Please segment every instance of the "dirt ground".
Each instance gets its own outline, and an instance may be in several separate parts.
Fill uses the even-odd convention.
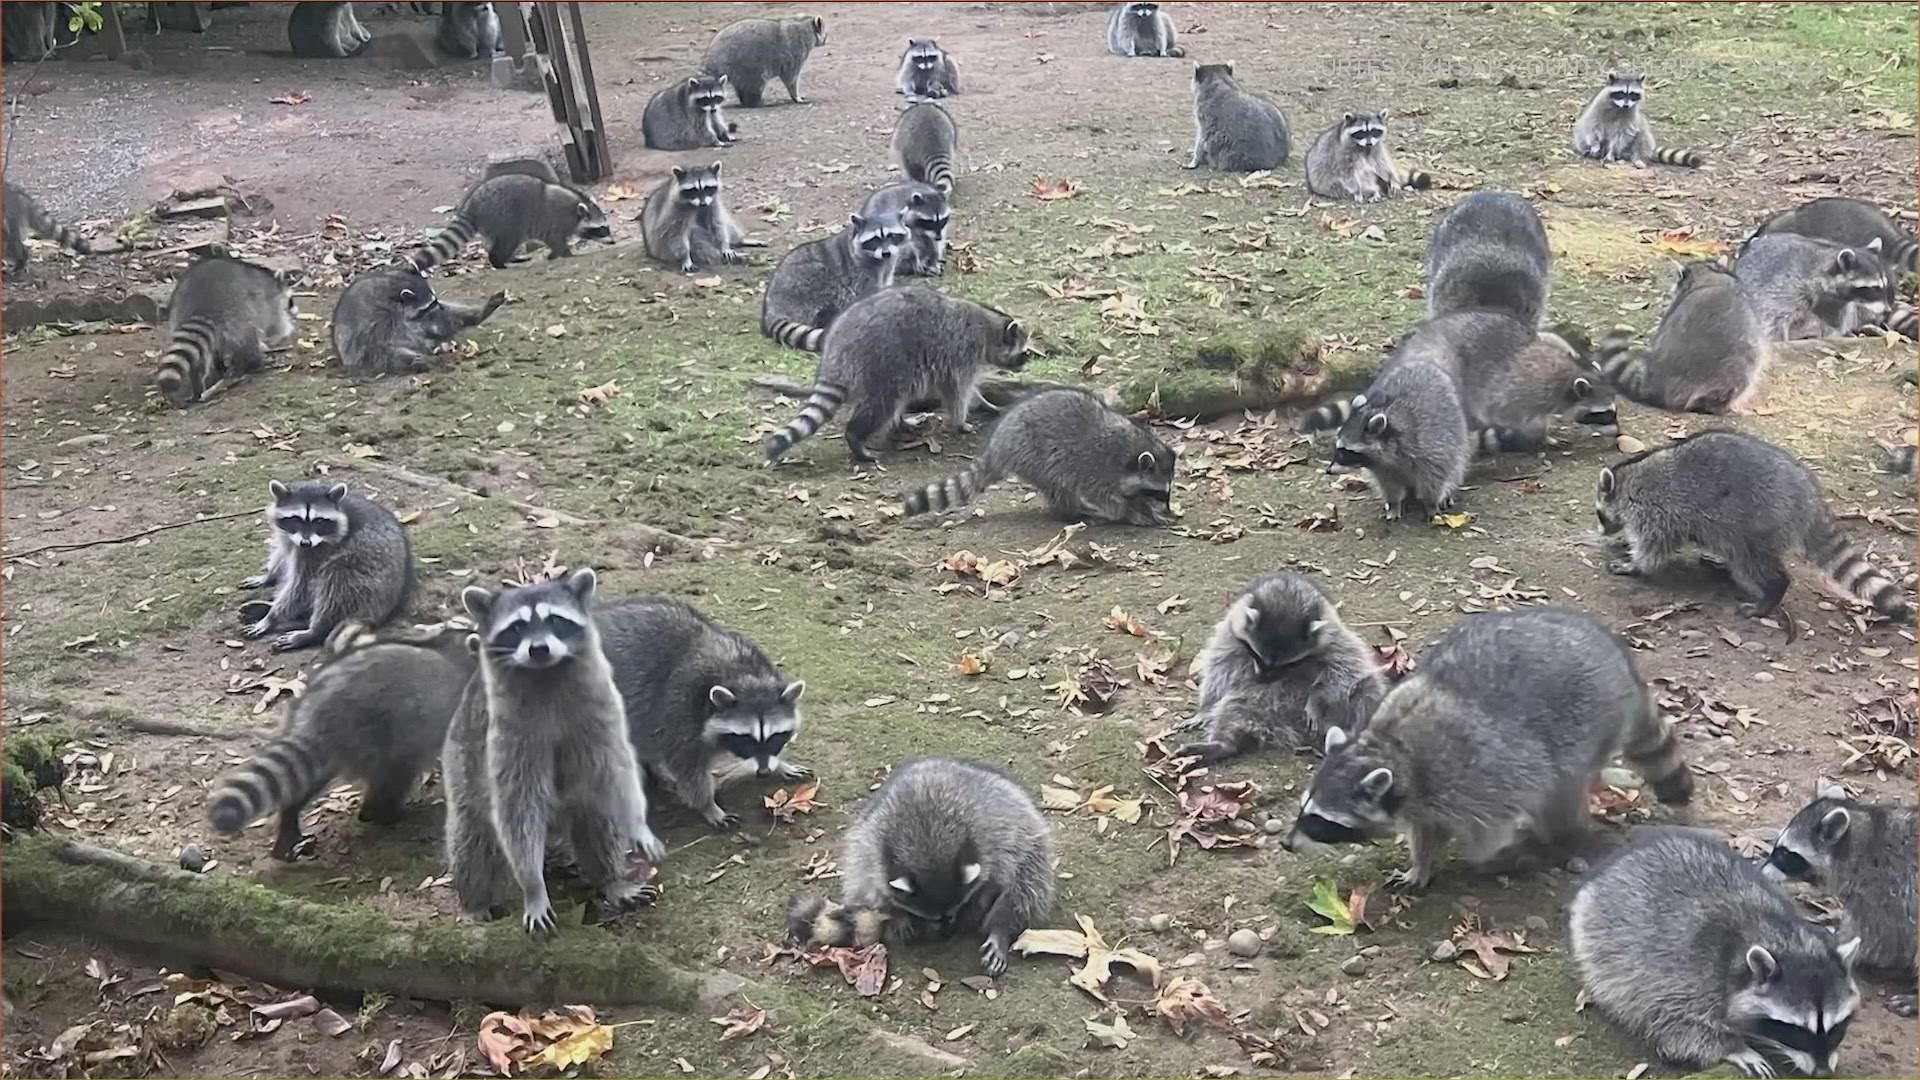
[[[513,301],[433,374],[355,384],[328,370],[324,320],[343,278],[437,221],[496,147],[538,145],[551,134],[542,96],[491,89],[474,66],[423,71],[286,58],[279,6],[223,10],[206,38],[149,44],[151,72],[66,60],[45,64],[12,123],[7,172],[70,221],[120,222],[203,168],[272,203],[249,250],[297,252],[314,270],[299,348],[188,412],[160,409],[149,387],[162,335],[144,326],[47,328],[5,340],[5,731],[65,731],[75,772],[53,828],[167,864],[193,844],[224,874],[414,922],[455,917],[439,863],[440,788],[430,782],[404,824],[385,831],[356,822],[351,791],[330,794],[309,817],[316,858],[276,865],[265,827],[224,839],[205,826],[204,793],[281,722],[268,690],[304,662],[240,640],[233,610],[261,552],[255,518],[186,525],[125,543],[32,553],[257,506],[267,479],[334,475],[409,516],[422,570],[416,620],[452,615],[460,588],[554,561],[600,569],[603,593],[681,596],[751,635],[810,690],[796,756],[820,773],[819,810],[778,822],[743,788],[722,796],[748,820],[741,835],[718,835],[670,808],[659,907],[562,935],[627,934],[687,968],[724,969],[818,1006],[774,1008],[767,1030],[727,1041],[705,1015],[624,1010],[604,1075],[1639,1075],[1646,1055],[1577,1006],[1564,935],[1569,871],[1479,877],[1452,861],[1417,899],[1375,898],[1371,931],[1323,936],[1306,902],[1315,882],[1373,886],[1405,856],[1392,844],[1327,861],[1262,846],[1168,852],[1176,800],[1144,771],[1140,746],[1191,709],[1185,668],[1240,582],[1276,567],[1313,573],[1369,641],[1414,655],[1466,611],[1549,602],[1590,610],[1627,636],[1681,734],[1700,792],[1683,816],[1611,791],[1588,858],[1635,820],[1691,820],[1757,852],[1826,775],[1873,799],[1912,799],[1915,640],[1799,574],[1786,606],[1800,633],[1745,619],[1704,574],[1612,578],[1593,534],[1592,485],[1615,448],[1562,424],[1558,448],[1478,464],[1461,501],[1462,526],[1382,525],[1373,495],[1321,472],[1325,451],[1280,414],[1158,429],[1182,453],[1173,529],[1090,528],[1072,537],[1084,566],[1029,558],[1062,531],[1011,481],[946,521],[894,517],[899,494],[959,468],[974,440],[944,433],[852,470],[834,428],[764,471],[758,439],[795,410],[746,380],[810,375],[811,360],[760,338],[756,307],[771,259],[836,224],[888,175],[893,66],[906,36],[936,36],[961,64],[961,169],[948,290],[1014,311],[1036,329],[1039,377],[1110,385],[1159,365],[1200,336],[1282,323],[1318,335],[1331,355],[1372,356],[1419,318],[1422,256],[1433,217],[1467,188],[1507,188],[1534,200],[1555,246],[1552,318],[1651,330],[1673,276],[1659,232],[1737,243],[1767,211],[1841,192],[1913,211],[1915,25],[1911,7],[1866,5],[1305,4],[1172,5],[1191,59],[1233,59],[1242,82],[1279,100],[1301,146],[1345,109],[1388,107],[1394,151],[1444,187],[1363,209],[1309,200],[1296,162],[1263,181],[1179,170],[1191,135],[1187,63],[1107,57],[1100,6],[1071,4],[817,5],[830,30],[802,79],[811,104],[736,111],[738,148],[677,156],[640,149],[638,121],[648,95],[689,68],[717,27],[776,5],[592,4],[586,14],[618,173],[594,188],[617,226],[615,246],[496,272],[471,255],[441,289],[466,301],[505,287]],[[768,955],[791,893],[834,887],[829,862],[848,815],[887,766],[932,752],[986,759],[1032,783],[1145,800],[1138,824],[1084,807],[1054,814],[1063,878],[1053,926],[1086,916],[1109,938],[1203,981],[1247,1031],[1281,1048],[1277,1071],[1205,1025],[1179,1036],[1146,1010],[1152,989],[1119,976],[1107,1006],[1068,984],[1064,959],[1027,957],[986,986],[967,943],[906,950],[878,997]],[[395,1075],[481,1071],[474,1003],[330,1001],[354,1026],[330,1037],[301,1022],[241,1040],[242,1015],[198,1050],[153,1050],[170,999],[157,962],[46,929],[7,927],[5,1068],[18,1075],[71,1075],[48,1051],[64,1030],[97,1018],[106,1043],[140,1047],[97,1075],[375,1075],[397,1039]],[[1862,338],[1782,349],[1750,429],[1793,448],[1818,472],[1852,533],[1896,579],[1914,571],[1914,491],[1878,471],[1881,451],[1914,428],[1913,345]],[[758,265],[683,277],[644,260],[636,199],[674,163],[716,157],[746,230],[773,245]],[[1573,115],[1611,66],[1646,70],[1661,144],[1702,151],[1703,171],[1613,169],[1573,160],[1565,147]],[[1874,982],[1841,1061],[1846,1075],[1900,1076],[1920,1071],[1916,1023],[1887,1013]],[[1312,759],[1270,751],[1225,764],[1210,779],[1256,784],[1252,822],[1289,817]],[[1431,956],[1465,921],[1528,945],[1498,982]],[[1098,659],[1123,682],[1104,713],[1061,708],[1055,686]],[[956,551],[1032,565],[992,587],[945,566]],[[1623,426],[1648,443],[1710,423],[1624,408]],[[137,254],[94,259],[86,273],[164,278],[175,264]],[[1122,1049],[1092,1045],[1086,1026],[1119,1010],[1138,1035]],[[40,248],[37,288],[61,288],[73,260]],[[1222,946],[1241,927],[1267,939],[1248,960]],[[860,1034],[876,1027],[938,1048],[899,1050]],[[428,25],[418,16],[368,16],[374,31]],[[1034,182],[1075,184],[1074,198],[1038,200]],[[235,982],[254,1001],[305,992]],[[152,720],[191,725],[202,735],[151,735]],[[697,541],[661,549],[654,528]]]

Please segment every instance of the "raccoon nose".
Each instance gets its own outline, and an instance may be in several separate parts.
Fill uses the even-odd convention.
[[[551,647],[541,641],[527,644],[527,650],[529,658],[534,660],[543,661],[549,658],[551,654]]]
[[[772,776],[772,770],[768,763],[762,762],[757,765],[756,772],[756,776],[763,779]]]

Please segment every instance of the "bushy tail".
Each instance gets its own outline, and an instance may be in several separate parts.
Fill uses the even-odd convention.
[[[170,403],[183,407],[197,400],[213,379],[216,369],[218,341],[215,321],[208,316],[195,316],[187,319],[174,329],[169,347],[157,363],[156,382],[159,390]]]
[[[377,643],[380,639],[369,624],[359,620],[349,620],[342,623],[327,637],[323,646],[323,654],[329,658],[337,658],[366,645]]]
[[[1656,149],[1653,156],[1654,160],[1660,163],[1688,168],[1700,168],[1703,159],[1699,153],[1689,150]]]
[[[430,241],[408,253],[406,260],[417,272],[426,273],[435,267],[458,257],[470,241],[478,235],[479,231],[475,223],[463,212],[455,211],[445,228]]]
[[[1433,177],[1425,171],[1417,169],[1408,169],[1400,179],[1400,185],[1405,188],[1419,190],[1429,190],[1433,185]]]
[[[1646,388],[1646,350],[1633,347],[1631,331],[1625,328],[1615,328],[1604,335],[1595,350],[1594,362],[1618,393],[1636,402],[1662,408],[1661,403],[1650,400]]]
[[[92,254],[93,249],[90,243],[74,230],[61,224],[36,203],[29,203],[29,227],[38,236],[54,240],[67,250],[81,254]]]
[[[1920,310],[1916,310],[1915,306],[1904,302],[1899,302],[1893,308],[1886,321],[1886,328],[1911,340],[1920,340]]]
[[[763,326],[764,334],[784,345],[818,354],[827,329],[789,320],[777,320]]]
[[[782,430],[770,434],[765,441],[765,455],[767,464],[771,465],[793,446],[815,434],[835,413],[844,401],[846,394],[843,388],[822,382],[816,386],[803,405],[798,415]]]
[[[1885,465],[1887,472],[1912,477],[1916,474],[1916,467],[1920,462],[1920,448],[1912,445],[1902,445],[1889,451]]]
[[[950,159],[944,155],[937,155],[928,160],[925,167],[925,182],[937,188],[942,194],[950,195],[954,189],[955,183]]]
[[[298,738],[280,737],[269,743],[251,760],[227,776],[213,792],[209,802],[208,817],[214,828],[224,833],[235,833],[263,815],[278,810],[308,796],[333,773],[332,762],[315,747]]]
[[[1299,424],[1299,429],[1303,434],[1336,429],[1343,425],[1356,409],[1365,403],[1364,395],[1357,395],[1352,398],[1336,400],[1320,405],[1303,416]]]
[[[1863,556],[1841,530],[1835,520],[1829,516],[1809,530],[1806,557],[1845,591],[1867,603],[1886,618],[1904,622],[1911,617],[1912,609],[1898,585],[1881,574],[1875,566]]]
[[[969,467],[944,480],[926,485],[923,489],[909,493],[903,501],[907,515],[916,515],[931,512],[942,513],[970,502],[982,491],[1001,477],[1001,472],[991,461],[988,454],[984,453]]]
[[[1895,244],[1888,256],[1891,265],[1898,266],[1909,272],[1913,272],[1920,268],[1920,240],[1913,237],[1902,237]]]
[[[1648,784],[1655,797],[1663,804],[1684,804],[1691,800],[1694,786],[1693,778],[1682,757],[1673,728],[1661,717],[1650,696],[1645,705],[1644,718],[1628,736],[1623,755]]]

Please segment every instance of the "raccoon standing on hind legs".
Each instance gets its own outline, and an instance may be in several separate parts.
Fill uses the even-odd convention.
[[[1689,168],[1698,168],[1702,162],[1701,156],[1693,151],[1658,149],[1643,111],[1644,95],[1644,77],[1625,76],[1609,72],[1606,84],[1590,101],[1576,122],[1572,138],[1573,149],[1583,157],[1609,162],[1625,161],[1642,168],[1650,161]]]
[[[1308,190],[1319,196],[1363,203],[1380,201],[1399,188],[1427,189],[1432,183],[1430,175],[1420,170],[1404,171],[1395,163],[1385,144],[1386,110],[1378,112],[1348,113],[1313,141],[1304,160]]]
[[[1224,172],[1251,172],[1283,167],[1289,159],[1292,138],[1285,118],[1278,106],[1266,97],[1240,89],[1234,78],[1233,63],[1197,64],[1193,72],[1193,91],[1195,134],[1192,152],[1184,168],[1193,169],[1203,166]]]

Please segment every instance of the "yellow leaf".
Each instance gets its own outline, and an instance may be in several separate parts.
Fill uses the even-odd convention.
[[[1053,929],[1028,929],[1013,943],[1013,950],[1024,956],[1038,953],[1081,958],[1087,954],[1088,944],[1087,936],[1077,931]]]
[[[1105,1024],[1090,1018],[1083,1021],[1088,1034],[1096,1046],[1111,1048],[1124,1049],[1135,1036],[1126,1021],[1124,1015],[1116,1015],[1111,1024]]]
[[[348,455],[357,459],[377,458],[381,456],[380,452],[373,446],[367,444],[349,443],[344,448]]]
[[[693,279],[692,283],[699,287],[712,289],[721,287],[723,280],[720,276],[709,276]]]
[[[958,661],[958,666],[961,673],[967,676],[977,676],[987,671],[987,663],[972,652],[962,654]]]
[[[1656,249],[1685,257],[1696,258],[1710,258],[1727,252],[1730,247],[1727,243],[1716,240],[1696,238],[1690,229],[1675,229],[1661,231],[1653,242]]]
[[[1044,809],[1058,811],[1073,811],[1080,805],[1081,801],[1076,792],[1066,789],[1044,784],[1041,788],[1041,802]]]
[[[597,1024],[564,1035],[533,1058],[529,1063],[548,1066],[557,1069],[566,1069],[603,1056],[614,1045],[612,1028]]]
[[[1437,525],[1442,525],[1450,529],[1462,529],[1471,521],[1471,514],[1464,512],[1457,513],[1439,514],[1433,516],[1431,523]]]

